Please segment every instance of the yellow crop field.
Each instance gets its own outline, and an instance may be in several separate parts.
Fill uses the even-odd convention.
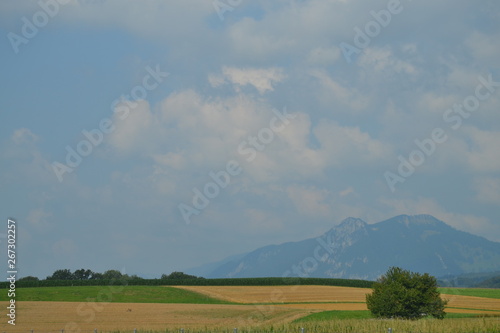
[[[487,298],[481,297],[468,296],[456,295],[442,294],[441,297],[449,300],[448,307],[458,308],[477,309],[483,309],[500,311],[500,299]]]
[[[277,303],[300,302],[365,302],[365,295],[371,292],[371,289],[365,288],[326,286],[294,285],[296,286],[178,286],[180,288],[205,294],[217,298],[240,303]]]
[[[32,329],[39,332],[60,332],[62,328],[67,333],[75,333],[81,331],[92,331],[97,328],[104,331],[118,330],[149,329],[163,330],[167,328],[179,328],[223,326],[231,327],[240,326],[246,326],[250,323],[259,323],[265,325],[284,323],[292,321],[308,313],[302,310],[286,308],[265,308],[259,309],[254,306],[248,305],[189,304],[162,304],[140,303],[94,303],[94,306],[89,306],[85,303],[73,302],[22,302],[17,303],[17,314],[16,325],[11,330],[28,332]],[[0,325],[2,332],[8,332],[6,321]],[[0,307],[8,306],[6,302],[1,302]]]
[[[366,310],[365,295],[371,292],[371,289],[365,288],[340,287],[334,286],[302,286],[297,286],[182,286],[176,287],[205,294],[217,298],[245,304],[252,303],[303,303],[301,304],[285,304],[279,307],[313,310]],[[446,294],[442,294],[441,297],[449,300],[446,311],[452,313],[495,313],[500,314],[500,299]],[[306,304],[308,303],[318,303],[316,304]]]

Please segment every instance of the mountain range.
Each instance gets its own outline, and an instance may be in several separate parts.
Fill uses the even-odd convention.
[[[347,218],[319,237],[299,241],[261,247],[251,252],[230,257],[218,262],[212,263],[188,270],[188,273],[210,278],[269,277],[313,277],[375,280],[391,266],[398,266],[415,272],[428,273],[435,276],[455,275],[471,273],[500,271],[500,244],[472,234],[458,230],[430,215],[401,215],[373,224],[369,224],[358,218]]]

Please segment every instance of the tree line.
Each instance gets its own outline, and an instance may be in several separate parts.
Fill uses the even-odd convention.
[[[73,272],[69,269],[59,269],[55,271],[49,276],[47,276],[45,280],[41,280],[37,277],[33,276],[27,276],[19,279],[17,282],[27,282],[50,281],[77,281],[100,280],[104,280],[108,281],[113,280],[148,280],[136,275],[130,275],[122,273],[117,270],[108,270],[103,273],[95,272],[89,269],[85,269],[78,269]],[[169,274],[162,274],[159,280],[167,280],[204,279],[203,277],[199,277],[181,272],[173,272]]]
[[[16,282],[18,287],[44,287],[67,286],[94,286],[117,285],[189,285],[212,286],[275,286],[298,285],[318,285],[339,286],[369,288],[373,285],[373,281],[332,278],[269,277],[251,278],[225,278],[207,279],[179,272],[175,272],[168,274],[162,274],[160,278],[152,279],[148,279],[142,278],[136,275],[130,275],[124,274],[117,270],[109,270],[102,273],[97,273],[90,270],[80,269],[73,272],[67,269],[61,269],[56,271],[45,279],[38,279],[37,277],[29,276],[20,279]],[[0,282],[0,288],[6,288],[7,282]]]

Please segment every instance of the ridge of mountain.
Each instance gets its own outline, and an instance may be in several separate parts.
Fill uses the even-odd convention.
[[[482,237],[458,230],[430,215],[399,215],[371,225],[358,218],[348,217],[322,235],[300,241],[265,246],[234,258],[225,260],[210,266],[214,268],[201,275],[209,278],[262,277],[281,277],[288,276],[360,279],[375,280],[391,266],[397,266],[414,271],[440,276],[495,271],[500,271],[500,243],[490,241]]]

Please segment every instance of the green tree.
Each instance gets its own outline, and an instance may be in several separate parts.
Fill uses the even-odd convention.
[[[95,273],[88,269],[86,270],[82,268],[82,269],[77,270],[73,273],[74,277],[74,279],[79,280],[87,280],[91,278],[91,276]]]
[[[52,275],[47,277],[46,279],[49,280],[73,280],[74,278],[74,276],[69,269],[58,269],[60,270],[56,270]]]
[[[27,276],[22,278],[21,278],[17,281],[20,282],[22,281],[27,282],[25,281],[34,282],[39,281],[39,278],[34,276]]]
[[[125,274],[122,274],[120,271],[116,270],[108,270],[103,273],[103,279],[110,280],[116,280],[125,279],[129,277]]]
[[[182,272],[172,272],[171,274],[167,275],[166,274],[162,274],[161,279],[176,279],[180,280],[193,279],[203,279],[202,277],[198,277],[193,275],[186,274]]]
[[[402,269],[398,267],[391,267],[373,286],[373,292],[366,295],[367,307],[375,317],[392,318],[418,319],[429,315],[442,320],[446,314],[444,310],[447,301],[440,298],[440,294],[437,288],[437,283],[436,278],[426,273],[421,274]]]

